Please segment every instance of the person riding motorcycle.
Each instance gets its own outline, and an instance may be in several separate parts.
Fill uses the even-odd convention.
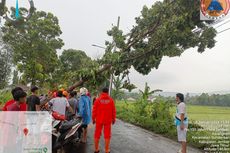
[[[57,112],[62,115],[65,115],[66,113],[66,109],[68,109],[73,115],[74,113],[74,112],[72,108],[70,106],[68,100],[64,97],[63,96],[62,91],[58,91],[57,93],[57,97],[50,100],[49,105],[51,106],[51,110],[55,112]]]

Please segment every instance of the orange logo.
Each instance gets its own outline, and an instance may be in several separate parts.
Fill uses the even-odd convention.
[[[214,20],[219,19],[224,17],[228,14],[230,6],[230,0],[201,0],[201,11],[203,15],[204,16],[209,19]]]

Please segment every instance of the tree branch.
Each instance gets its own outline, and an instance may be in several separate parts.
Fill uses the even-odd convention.
[[[91,78],[84,78],[74,84],[68,88],[68,90],[69,92],[80,86],[82,86],[84,83],[85,82],[89,80]],[[101,74],[105,71],[109,70],[112,66],[111,64],[106,64],[104,65],[103,66],[100,70],[99,68],[98,73],[97,71],[96,75],[100,75]]]

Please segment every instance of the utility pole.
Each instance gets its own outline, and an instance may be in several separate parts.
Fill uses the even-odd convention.
[[[110,80],[109,89],[109,95],[111,96],[112,89],[113,83],[113,71],[110,76]],[[120,16],[118,16],[117,27],[119,30],[120,22]],[[114,45],[114,49],[112,50],[116,51],[116,45],[115,41],[113,41]]]

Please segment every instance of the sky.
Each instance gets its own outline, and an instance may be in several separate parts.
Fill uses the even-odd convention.
[[[112,24],[116,24],[118,16],[121,16],[120,27],[123,31],[128,32],[135,23],[135,17],[139,16],[142,8],[145,5],[149,7],[157,0],[78,0],[34,0],[35,6],[38,10],[42,10],[51,12],[59,18],[60,25],[63,33],[60,37],[64,40],[65,46],[58,52],[60,55],[62,50],[71,48],[85,51],[87,55],[93,58],[98,58],[103,55],[104,49],[93,47],[92,44],[96,44],[102,46],[104,46],[105,41],[111,39],[107,36],[107,32],[112,26]],[[220,91],[230,91],[230,63],[229,56],[230,58],[229,42],[230,30],[219,34],[216,38],[217,42],[215,47],[211,49],[207,49],[204,53],[200,54],[194,49],[188,49],[179,57],[167,58],[169,57],[164,57],[159,68],[157,70],[153,69],[150,74],[144,76],[132,69],[131,71],[130,78],[131,82],[135,84],[138,88],[143,89],[146,81],[152,89],[162,89],[163,91],[180,92],[195,92],[193,93]],[[19,7],[28,7],[28,0],[19,0]],[[230,23],[227,23],[216,30],[220,31],[230,27]],[[7,6],[15,6],[15,0],[7,0]]]

